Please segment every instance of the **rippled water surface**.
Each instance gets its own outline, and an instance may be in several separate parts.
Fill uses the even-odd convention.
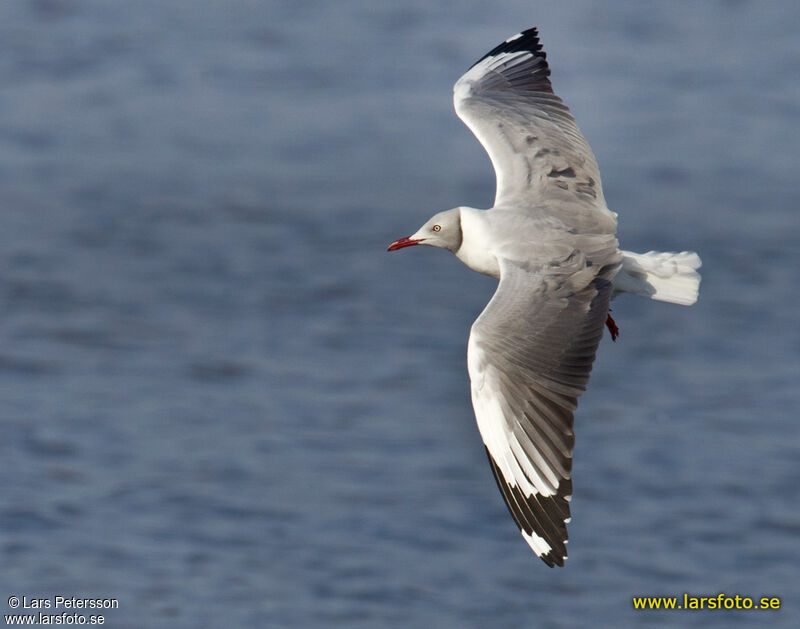
[[[800,13],[795,2],[609,3],[270,2],[41,0],[0,4],[0,430],[0,608],[9,595],[117,597],[121,608],[107,612],[107,627],[370,627],[795,626],[800,616],[800,430],[798,426],[800,220],[797,215],[800,107]],[[626,249],[697,250],[704,262],[700,302],[689,309],[624,296],[613,304],[622,337],[602,343],[593,378],[576,418],[575,489],[568,567],[552,571],[531,555],[501,503],[474,424],[464,357],[469,326],[493,292],[493,280],[476,275],[441,250],[384,253],[387,242],[412,232],[435,211],[459,205],[489,206],[495,185],[488,159],[451,109],[451,83],[485,51],[523,27],[539,25],[558,93],[569,103],[600,162],[608,204],[620,214],[620,240]],[[644,613],[632,611],[632,594],[782,596],[781,612]]]

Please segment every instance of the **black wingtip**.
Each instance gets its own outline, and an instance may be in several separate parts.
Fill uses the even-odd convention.
[[[498,466],[487,447],[486,452],[498,487],[511,514],[519,529],[528,535],[535,534],[543,537],[552,549],[544,554],[536,553],[539,558],[550,567],[563,567],[567,552],[566,547],[567,535],[565,519],[569,518],[569,505],[563,496],[571,493],[572,485],[569,479],[562,480],[558,489],[559,495],[548,497],[527,497],[515,486],[509,485],[505,480]]]
[[[530,52],[534,56],[546,60],[546,52],[543,51],[543,47],[539,39],[538,29],[535,26],[519,33],[503,42],[490,51],[476,62],[473,67],[488,57],[492,57],[502,53],[510,53],[524,51]],[[547,74],[549,77],[549,68],[547,68]]]
[[[566,555],[557,554],[552,551],[548,553],[538,557],[551,568],[557,567],[564,567],[565,563]]]

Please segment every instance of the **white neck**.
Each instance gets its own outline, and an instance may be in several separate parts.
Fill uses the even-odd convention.
[[[456,257],[472,270],[499,279],[500,275],[499,263],[495,255],[489,250],[485,236],[489,231],[488,221],[484,210],[479,210],[467,207],[460,207],[460,213],[462,236],[462,242],[460,247],[455,253]]]

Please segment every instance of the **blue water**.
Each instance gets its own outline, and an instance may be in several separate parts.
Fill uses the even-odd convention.
[[[799,242],[800,11],[795,2],[427,2],[86,1],[38,0],[0,4],[0,515],[0,610],[9,595],[116,597],[120,607],[105,614],[110,627],[417,627],[748,626],[796,627],[800,613]],[[566,569],[550,570],[531,554],[508,515],[493,481],[472,416],[465,362],[468,327],[492,294],[494,284],[437,249],[385,254],[386,243],[412,232],[435,211],[459,205],[490,206],[494,183],[488,159],[451,109],[451,84],[486,50],[523,27],[539,25],[558,93],[568,102],[600,161],[607,201],[620,216],[620,241],[626,250],[697,250],[704,260],[700,303],[689,309],[624,296],[612,305],[623,336],[602,343],[590,386],[577,414],[570,554]],[[779,612],[634,612],[632,594],[782,596]]]

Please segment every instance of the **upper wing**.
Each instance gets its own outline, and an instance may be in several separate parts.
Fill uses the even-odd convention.
[[[577,399],[585,389],[606,318],[613,277],[619,266],[617,257],[604,267],[592,266],[581,253],[576,252],[560,264],[529,271],[509,261],[501,261],[501,279],[496,293],[472,327],[468,348],[468,360],[473,403],[479,428],[498,485],[509,509],[524,537],[535,553],[549,565],[563,565],[566,555],[567,523],[570,513],[572,448],[574,444],[573,417]]]
[[[488,53],[457,81],[454,87],[454,101],[456,112],[483,145],[492,161],[497,181],[495,207],[509,206],[552,205],[553,200],[563,203],[560,207],[568,212],[571,205],[606,210],[598,167],[591,149],[581,134],[567,107],[553,92],[549,78],[550,72],[536,29],[531,28],[507,40]]]

